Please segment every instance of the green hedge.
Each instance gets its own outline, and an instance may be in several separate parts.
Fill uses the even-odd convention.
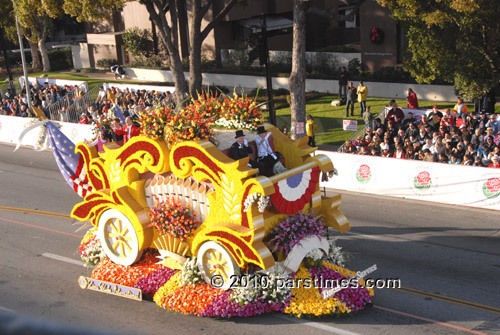
[[[73,68],[73,63],[71,50],[70,46],[66,48],[49,50],[48,53],[49,59],[51,66],[51,70],[56,71],[68,69]],[[17,67],[22,66],[22,62],[21,55],[19,52],[16,53],[8,51],[8,62],[11,67]],[[30,52],[25,52],[25,56],[28,66],[31,66],[32,58]],[[3,55],[4,54],[0,54],[0,67],[5,68],[5,61]]]

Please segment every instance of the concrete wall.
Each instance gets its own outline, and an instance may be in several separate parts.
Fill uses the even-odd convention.
[[[421,100],[442,101],[455,101],[457,97],[454,92],[454,87],[449,85],[425,85],[398,83],[364,82],[364,84],[368,87],[369,97],[387,98],[389,99],[406,97],[407,90],[410,86],[416,93]],[[265,77],[240,75],[236,75],[209,73],[203,73],[203,85],[209,85],[231,87],[241,87],[248,90],[259,87],[266,87],[266,82]],[[128,77],[132,79],[163,82],[174,82],[172,73],[168,71],[130,68],[125,68]],[[338,80],[307,79],[306,84],[306,91],[314,91],[338,94]],[[273,78],[273,89],[284,88],[288,89],[288,77],[279,78]],[[187,81],[189,77],[189,72],[184,72]],[[356,87],[358,82],[354,82]]]

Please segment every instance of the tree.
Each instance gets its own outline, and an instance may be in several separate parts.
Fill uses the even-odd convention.
[[[225,3],[225,6],[217,13],[213,5],[215,0],[203,1],[203,5],[201,0],[190,0],[191,2],[190,29],[189,33],[191,50],[189,55],[190,73],[189,89],[191,94],[194,95],[201,90],[202,84],[201,61],[201,51],[202,44],[205,39],[219,21],[237,4],[239,0],[231,0]],[[201,24],[202,20],[206,15],[208,11],[212,6],[212,19],[208,25],[201,29]]]
[[[146,8],[149,14],[149,18],[155,25],[165,58],[174,78],[177,100],[182,101],[188,92],[188,86],[185,79],[179,47],[179,27],[184,25],[183,19],[187,8],[191,8],[190,37],[190,80],[189,91],[193,93],[201,89],[201,46],[203,41],[214,27],[216,23],[225,16],[236,3],[244,0],[228,0],[220,11],[214,12],[208,25],[201,29],[202,19],[207,17],[207,13],[210,8],[214,11],[215,0],[139,0]],[[79,22],[95,22],[110,17],[112,12],[123,7],[125,3],[132,0],[64,0],[63,9],[66,13],[76,17]]]
[[[40,64],[39,64],[38,51],[40,51],[42,57],[43,71],[50,71],[51,67],[45,42],[52,27],[52,21],[43,5],[56,0],[46,0],[42,1],[38,0],[13,0],[14,8],[18,16],[19,22],[23,29],[23,34],[30,44],[31,52],[33,61],[32,66],[34,68],[41,68]]]
[[[292,70],[289,79],[289,85],[291,101],[291,123],[292,139],[297,139],[306,136],[305,131],[305,121],[306,117],[305,106],[305,93],[306,71],[306,58],[305,54],[306,32],[306,13],[304,0],[293,0],[293,38],[292,61]],[[298,134],[297,123],[302,123],[302,132]]]
[[[500,83],[500,20],[500,7],[497,0],[376,0],[380,4],[389,9],[391,16],[407,29],[408,43],[408,54],[405,61],[405,68],[416,78],[417,82],[429,83],[436,79],[441,79],[454,82],[456,88],[464,97],[473,98],[481,94],[479,87],[491,89]]]

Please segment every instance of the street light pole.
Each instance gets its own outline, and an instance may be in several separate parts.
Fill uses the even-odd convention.
[[[26,96],[27,98],[28,108],[31,109],[31,103],[30,88],[30,84],[28,80],[28,74],[26,64],[24,49],[23,41],[22,39],[20,26],[17,14],[16,12],[15,16],[16,20],[16,24],[19,42],[21,54],[22,63],[23,67],[23,71],[25,79]],[[32,55],[33,58],[37,55]]]
[[[269,58],[269,52],[267,44],[267,31],[266,18],[264,14],[260,14],[261,33],[262,45],[260,46],[264,49],[260,51],[264,54],[263,55],[266,75],[266,81],[268,100],[268,107],[270,116],[269,120],[272,125],[277,126],[276,116],[276,112],[274,107],[274,103],[272,89],[272,78],[270,69]]]

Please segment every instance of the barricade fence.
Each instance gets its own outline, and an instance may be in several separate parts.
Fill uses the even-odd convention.
[[[88,107],[92,106],[96,107],[96,100],[98,96],[99,92],[99,88],[103,86],[101,84],[88,91],[82,97],[78,98],[74,96],[74,92],[71,92],[61,99],[54,104],[50,105],[47,109],[49,113],[51,120],[55,120],[60,121],[77,123],[79,120],[81,114],[87,111]]]
[[[318,150],[315,154],[325,154],[331,159],[338,173],[326,182],[321,182],[322,187],[365,193],[428,201],[432,202],[489,209],[500,210],[500,169],[437,163],[429,162],[360,155],[356,155]]]

